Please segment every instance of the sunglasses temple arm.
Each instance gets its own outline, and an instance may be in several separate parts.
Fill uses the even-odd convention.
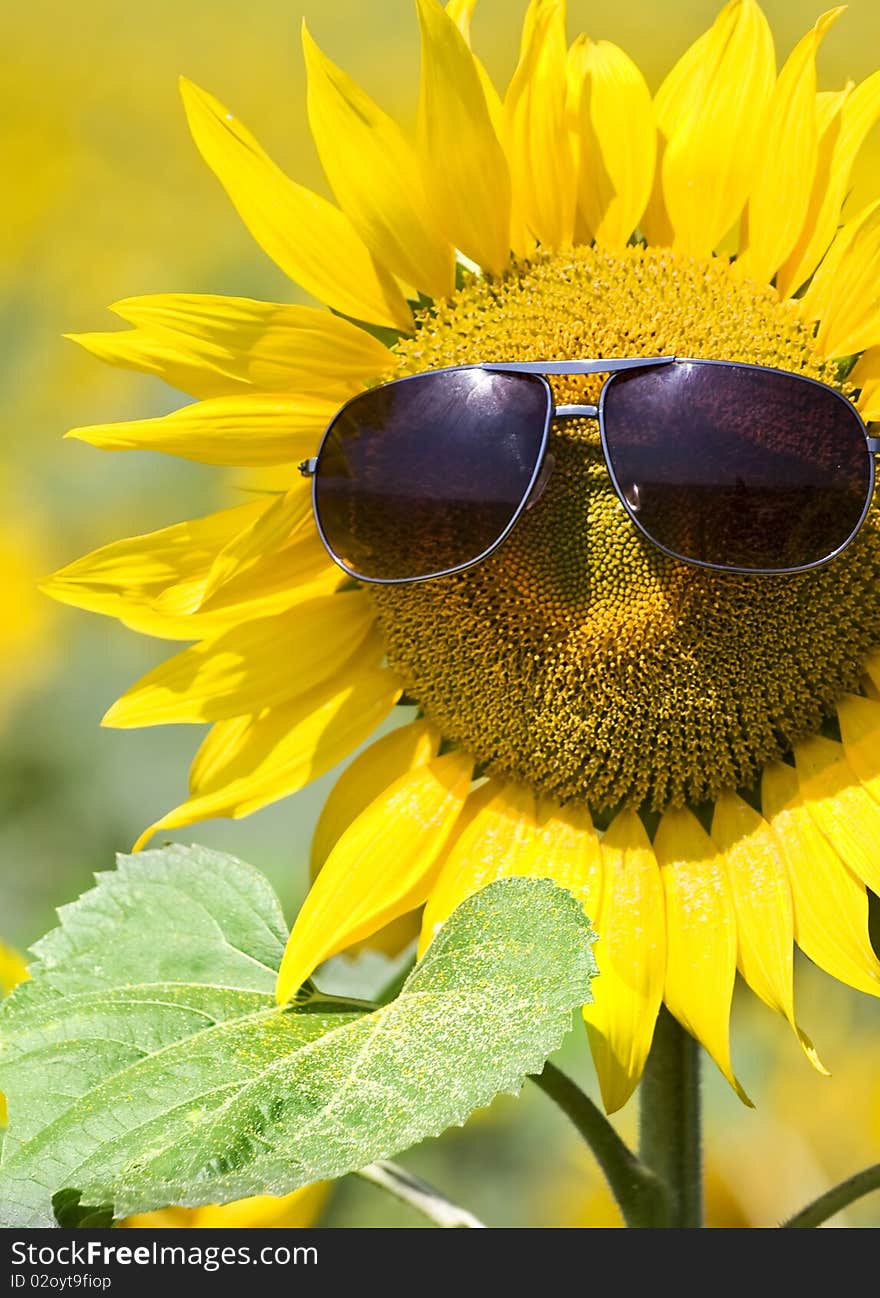
[[[869,453],[874,454],[880,454],[880,438],[868,436],[867,439],[867,444]]]

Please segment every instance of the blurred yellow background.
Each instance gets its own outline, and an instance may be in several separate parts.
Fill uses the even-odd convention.
[[[157,381],[103,367],[61,336],[66,332],[114,327],[105,305],[123,297],[161,291],[206,291],[294,301],[305,300],[251,241],[188,138],[176,82],[182,72],[228,102],[292,176],[327,193],[308,134],[299,29],[301,17],[327,52],[405,123],[414,120],[419,68],[417,24],[412,0],[256,0],[154,0],[145,8],[110,0],[31,0],[5,9],[5,68],[0,84],[0,148],[5,191],[0,208],[0,393],[3,411],[0,481],[0,826],[3,832],[0,936],[25,947],[54,922],[54,908],[76,896],[153,817],[179,801],[194,743],[189,727],[102,732],[98,718],[123,689],[165,655],[165,647],[98,618],[51,605],[35,589],[39,575],[113,538],[157,528],[230,502],[237,483],[212,469],[147,454],[112,456],[60,438],[70,426],[164,413],[181,400]],[[880,1017],[874,1004],[811,973],[801,969],[803,1019],[835,1076],[829,1080],[812,1075],[781,1024],[745,996],[738,1004],[733,1027],[739,1071],[760,1106],[756,1115],[743,1111],[713,1074],[708,1080],[712,1193],[717,1225],[769,1225],[835,1179],[880,1156]],[[530,1093],[518,1109],[508,1102],[412,1156],[411,1165],[496,1225],[606,1225],[612,1222],[595,1173],[544,1099]],[[569,0],[569,30],[618,42],[639,61],[652,88],[721,7],[717,1]],[[332,774],[301,795],[243,822],[215,822],[179,835],[236,853],[268,872],[291,914],[303,894],[309,834]],[[857,0],[821,47],[820,87],[830,90],[880,67],[880,5]],[[524,1],[478,0],[473,43],[500,85],[512,71]],[[334,1225],[419,1224],[368,1187],[347,1185],[334,1196],[328,1219]],[[780,63],[821,8],[804,0],[765,0]],[[876,130],[860,162],[851,205],[880,194],[880,134]],[[584,1041],[573,1033],[563,1062],[592,1086]],[[880,1203],[868,1202],[848,1215],[848,1225],[880,1225]],[[622,1115],[622,1130],[635,1126],[633,1103]]]

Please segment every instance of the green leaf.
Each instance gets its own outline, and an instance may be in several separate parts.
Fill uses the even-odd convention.
[[[0,1008],[0,1086],[9,1100],[10,1122],[0,1167],[0,1225],[33,1228],[55,1224],[52,1203],[113,1204],[117,1218],[173,1204],[200,1205],[267,1193],[282,1194],[319,1179],[338,1177],[460,1123],[500,1092],[518,1091],[526,1075],[538,1070],[569,1029],[573,1009],[590,999],[593,931],[574,897],[545,880],[508,878],[471,897],[450,917],[393,1002],[374,1010],[320,996],[280,1009],[272,997],[286,935],[278,902],[261,875],[230,857],[196,847],[175,846],[119,860],[118,871],[98,876],[96,888],[60,912],[61,926],[37,944],[31,978]]]
[[[58,1226],[67,1229],[107,1228],[113,1225],[113,1204],[95,1205],[82,1205],[80,1191],[67,1189],[55,1194],[52,1199],[53,1212]]]

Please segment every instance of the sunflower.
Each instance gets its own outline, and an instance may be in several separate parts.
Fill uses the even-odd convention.
[[[537,505],[486,563],[436,582],[360,588],[327,559],[295,463],[314,454],[325,424],[350,396],[386,378],[473,361],[675,354],[769,365],[838,385],[868,420],[880,417],[880,203],[842,213],[855,156],[880,113],[880,72],[835,92],[816,92],[816,52],[841,10],[824,13],[777,70],[771,30],[755,0],[732,0],[668,74],[653,99],[638,68],[620,47],[581,35],[568,45],[564,0],[531,0],[517,67],[502,97],[469,44],[472,0],[417,0],[423,52],[417,132],[407,133],[304,35],[310,127],[335,203],[286,177],[226,106],[186,80],[181,89],[194,141],[258,243],[298,285],[330,309],[186,293],[127,299],[111,308],[131,329],[77,336],[83,346],[109,363],[157,375],[197,399],[166,417],[76,429],[68,435],[107,450],[159,450],[201,462],[259,470],[262,491],[211,515],[107,546],[64,568],[47,583],[54,597],[119,619],[138,632],[192,643],[135,684],[104,717],[108,726],[211,723],[191,769],[189,795],[141,837],[215,817],[243,817],[298,790],[383,731],[342,772],[318,825],[312,850],[317,877],[295,925],[278,986],[283,1000],[325,959],[422,911],[421,949],[465,896],[503,875],[548,875],[578,896],[600,933],[601,991],[583,1013],[607,1110],[623,1106],[642,1075],[661,1003],[705,1048],[744,1099],[731,1062],[728,1025],[736,975],[788,1021],[812,1064],[823,1067],[794,1017],[794,944],[833,977],[877,996],[880,970],[867,936],[868,888],[880,889],[880,523],[875,508],[846,554],[815,572],[760,578],[698,570],[648,547],[616,502],[589,419],[566,421],[551,433],[556,472]],[[595,400],[600,379],[556,379],[556,400]]]

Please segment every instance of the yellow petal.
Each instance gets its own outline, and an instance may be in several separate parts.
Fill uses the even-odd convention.
[[[22,982],[29,978],[28,968],[22,956],[15,950],[0,941],[0,998],[8,995]]]
[[[781,70],[769,104],[767,120],[763,128],[747,209],[746,235],[737,263],[742,272],[759,281],[769,280],[793,249],[805,222],[817,165],[818,137],[816,102],[816,54],[825,34],[844,11],[845,6],[829,10],[818,19],[814,27],[796,46]]]
[[[880,802],[880,703],[857,695],[847,694],[838,702],[837,710],[844,752],[855,775],[876,801]]]
[[[210,599],[200,602],[210,570],[190,582],[168,588],[150,606],[119,600],[114,608],[108,607],[98,610],[118,617],[123,624],[140,633],[173,640],[200,640],[217,635],[243,622],[283,612],[319,596],[332,593],[341,586],[343,575],[327,558],[326,552],[316,536],[310,535],[278,552],[251,564],[224,585]]]
[[[599,936],[596,953],[600,976],[594,988],[594,1001],[583,1009],[605,1109],[610,1113],[622,1107],[632,1094],[644,1070],[663,993],[666,959],[666,932],[663,888],[656,858],[641,820],[634,811],[618,814],[602,838],[601,849],[604,876],[601,901],[594,923]]]
[[[473,14],[477,0],[448,0],[445,6],[446,12],[458,28],[467,44],[470,46],[471,24]]]
[[[880,421],[880,345],[865,351],[851,372],[850,382],[861,391],[857,404],[863,419],[867,422]]]
[[[329,1182],[316,1182],[282,1197],[263,1195],[235,1201],[222,1205],[209,1205],[196,1208],[173,1207],[129,1217],[118,1223],[122,1229],[183,1229],[304,1228],[314,1225],[325,1205],[330,1187]]]
[[[424,765],[438,754],[441,737],[439,731],[428,721],[421,719],[400,727],[373,743],[349,762],[325,801],[313,834],[310,859],[310,875],[315,878],[341,835],[371,802],[406,773]],[[349,948],[349,954],[355,958],[362,949],[376,950],[393,957],[398,955],[418,937],[421,917],[418,912],[409,912]]]
[[[858,236],[864,232],[865,225],[869,229],[880,202],[866,206],[857,216],[840,227],[820,266],[814,275],[801,300],[800,309],[805,319],[817,321],[827,316],[836,294],[836,281],[842,264],[849,255]]]
[[[877,344],[880,339],[880,201],[877,201],[841,229],[803,298],[802,308],[808,319],[820,318],[816,344],[820,352],[827,357],[849,356]]]
[[[0,942],[0,999],[10,994],[19,983],[29,978],[27,967],[18,952]],[[0,1133],[7,1126],[8,1120],[7,1106],[5,1096],[0,1091]]]
[[[117,616],[116,606],[121,599],[149,606],[158,595],[169,586],[206,575],[218,552],[267,508],[266,500],[256,499],[241,505],[156,531],[111,543],[84,556],[59,570],[43,583],[44,591],[60,601],[93,611]]]
[[[765,766],[762,782],[762,807],[788,865],[794,908],[794,933],[797,944],[814,963],[840,981],[861,990],[880,997],[880,968],[868,937],[868,898],[864,887],[843,864],[832,846],[821,833],[804,806],[795,769],[781,762]]]
[[[304,716],[295,699],[292,707],[264,710],[256,716],[243,715],[215,723],[204,738],[195,755],[190,768],[188,786],[191,796],[202,797],[221,791],[234,780],[246,776],[254,765],[252,753],[267,754],[273,735],[282,735],[285,720]],[[309,697],[319,703],[352,685],[365,673],[369,676],[373,670],[385,671],[381,638],[374,631],[354,658],[335,688],[331,681],[309,692]],[[371,688],[381,691],[381,683],[377,677],[371,684]]]
[[[736,221],[748,195],[775,77],[775,60],[771,31],[755,0],[730,0],[712,27],[681,59],[662,85],[655,101],[656,119],[663,143],[660,167],[663,200],[675,249],[697,256],[708,256]],[[643,224],[652,243],[663,229],[653,210]]]
[[[251,621],[188,648],[147,673],[110,708],[101,724],[115,729],[166,724],[213,722],[278,706],[320,684],[342,668],[367,635],[376,615],[366,594],[358,591],[321,596],[277,616]]]
[[[326,310],[208,294],[160,294],[128,299],[116,303],[109,309],[136,328],[126,332],[75,334],[68,336],[108,363],[156,375],[173,386],[198,398],[232,394],[253,387],[260,390],[323,394],[343,400],[388,369],[394,359],[388,349],[368,332]]]
[[[312,520],[310,484],[301,478],[290,490],[268,497],[262,512],[250,522],[217,553],[210,567],[188,581],[176,584],[156,597],[154,607],[163,613],[184,614],[195,613],[243,574],[254,572],[288,546],[308,541],[312,534],[309,526]]]
[[[710,57],[713,46],[720,40],[727,39],[736,21],[736,12],[732,4],[728,4],[720,13],[713,27],[706,31],[688,48],[666,76],[655,97],[654,112],[658,132],[657,145],[657,160],[653,187],[649,202],[641,221],[641,228],[649,243],[659,246],[672,244],[674,235],[663,195],[662,162],[668,139],[673,135],[681,120],[687,118],[693,90],[701,85],[705,61]]]
[[[587,808],[571,803],[563,806],[548,798],[538,802],[535,833],[527,845],[526,857],[516,873],[537,878],[548,878],[569,891],[581,904],[587,917],[595,925],[602,892],[603,868],[598,836]]]
[[[514,193],[532,233],[545,247],[556,248],[573,239],[577,196],[577,176],[572,159],[566,99],[568,53],[565,29],[565,0],[532,0],[524,24],[521,57],[505,97],[506,138]]]
[[[340,836],[368,805],[390,785],[410,772],[424,765],[438,754],[441,733],[429,721],[421,719],[400,727],[375,742],[352,760],[341,775],[327,797],[314,830],[311,848],[310,868],[313,878],[323,865]]]
[[[712,839],[721,856],[732,889],[738,939],[738,967],[745,980],[757,995],[788,1020],[808,1059],[819,1072],[826,1072],[809,1039],[795,1022],[793,974],[794,916],[791,887],[785,862],[772,831],[761,815],[733,793],[725,793],[716,801],[712,827]]]
[[[277,393],[220,397],[194,403],[163,417],[72,429],[65,435],[106,450],[152,450],[177,455],[200,463],[234,466],[254,466],[291,463],[313,454],[328,423],[338,409],[339,401],[313,395],[293,397]]]
[[[864,665],[864,682],[873,688],[880,697],[880,653],[876,653],[867,659]]]
[[[302,1229],[315,1225],[326,1203],[331,1187],[330,1182],[318,1182],[301,1188],[284,1197],[261,1195],[221,1205],[209,1205],[193,1209],[192,1227],[199,1229]]]
[[[208,347],[193,347],[170,336],[135,329],[123,331],[107,331],[65,334],[65,337],[81,346],[92,355],[109,365],[156,376],[177,390],[200,399],[242,391],[244,386],[240,380],[225,373],[217,364]]]
[[[591,42],[584,38],[584,78],[580,103],[580,143],[579,194],[580,210],[590,235],[598,242],[614,246],[624,246],[641,218],[651,192],[656,156],[656,130],[650,94],[640,70],[620,48],[606,41]]]
[[[419,117],[419,146],[424,186],[439,223],[448,239],[469,258],[493,274],[500,274],[509,260],[511,184],[505,155],[492,124],[481,77],[467,43],[453,20],[435,0],[417,0],[422,45]]]
[[[310,483],[302,481],[272,501],[265,511],[221,550],[213,562],[195,607],[201,606],[249,566],[276,554],[298,535],[312,516]]]
[[[817,736],[795,746],[795,759],[801,794],[809,814],[845,864],[875,892],[880,892],[880,806],[861,785],[841,745]]]
[[[473,51],[471,43],[471,22],[476,0],[449,0],[444,9],[456,25],[471,53],[484,95],[491,122],[500,143],[504,146],[504,118],[503,105],[497,90],[482,62]]]
[[[563,807],[548,799],[537,807],[532,793],[522,786],[490,780],[470,798],[444,859],[424,913],[420,955],[448,916],[463,900],[497,879],[511,877],[548,878],[570,891],[579,900],[589,918],[594,918],[601,894],[601,865],[597,838],[587,809]]]
[[[378,262],[431,298],[446,298],[454,290],[454,257],[452,247],[440,232],[425,195],[417,156],[402,130],[344,73],[323,54],[303,24],[302,35],[308,79],[308,109],[310,128],[326,175],[337,200]]]
[[[471,55],[483,88],[487,106],[497,138],[503,144],[503,103],[493,80],[489,75],[483,63],[476,53],[473,46],[471,26],[476,0],[448,0],[444,7],[447,15],[455,24]]]
[[[390,273],[378,264],[357,233],[349,218],[325,199],[290,180],[265,153],[248,130],[217,99],[185,79],[181,79],[181,91],[192,135],[201,155],[220,181],[254,239],[288,276],[328,306],[346,316],[403,330],[412,328],[411,312]]]
[[[819,92],[816,97],[816,121],[817,141],[816,166],[805,218],[792,252],[778,270],[775,278],[780,297],[793,296],[808,276],[800,271],[800,263],[814,235],[814,223],[820,210],[836,187],[837,179],[834,166],[836,149],[842,128],[843,108],[853,91],[855,83],[850,81],[842,90],[834,92]],[[812,257],[811,273],[835,233],[838,222],[837,216],[821,247]],[[839,194],[835,205],[838,213],[843,194]]]
[[[230,624],[282,611],[317,595],[332,592],[345,580],[345,575],[330,561],[314,529],[310,529],[276,552],[261,556],[237,570],[212,593],[205,594],[198,611],[191,618],[193,625],[223,628]],[[210,585],[214,566],[205,577],[205,584],[197,583],[201,595]],[[167,592],[155,602],[158,611],[170,605]],[[212,632],[205,630],[198,637]]]
[[[229,782],[229,772],[233,771],[233,777],[239,773],[235,766],[236,757],[248,739],[253,728],[255,718],[248,716],[240,716],[213,725],[197,750],[189,771],[188,788],[191,795],[200,797],[221,789]]]
[[[217,723],[210,734],[212,761],[203,760],[199,769],[203,790],[159,820],[138,839],[134,850],[139,850],[158,830],[176,828],[221,815],[239,819],[302,788],[342,760],[372,733],[400,696],[401,686],[390,672],[373,666],[370,658],[369,665],[348,671],[344,683],[324,683],[289,703],[256,716]]]
[[[195,640],[219,633],[243,620],[279,612],[318,594],[327,593],[339,585],[343,574],[330,561],[316,534],[311,530],[275,554],[260,557],[237,572],[204,604],[205,589],[219,555],[275,504],[272,499],[259,498],[244,505],[105,546],[63,568],[42,583],[43,591],[61,602],[116,618],[136,631],[168,639]]]
[[[566,64],[566,81],[565,112],[572,164],[580,186],[585,168],[585,146],[582,142],[583,131],[581,121],[582,102],[590,57],[591,42],[585,34],[579,34],[568,49]],[[573,243],[590,243],[593,237],[585,218],[582,203],[576,202]],[[597,162],[601,169],[602,164],[600,155]]]
[[[434,759],[402,776],[378,796],[341,835],[311,888],[293,926],[279,973],[275,996],[280,1004],[287,1001],[321,962],[424,903],[432,885],[435,863],[464,804],[471,782],[473,759],[458,751]]]
[[[777,274],[777,286],[782,296],[791,296],[809,279],[831,243],[840,222],[840,211],[850,187],[850,178],[854,162],[865,139],[880,117],[880,70],[843,96],[838,113],[828,116],[826,129],[819,142],[819,160],[806,219],[793,251]]]
[[[508,138],[508,124],[503,101],[484,65],[471,48],[471,55],[482,90],[492,127],[496,137],[502,148],[506,162],[510,202],[510,220],[507,244],[517,257],[524,257],[534,250],[535,241],[526,226],[522,202],[522,194],[514,190],[511,172],[517,151]],[[470,49],[469,21],[464,21],[465,10],[473,7],[472,0],[464,0],[454,11],[451,3],[446,6],[447,13],[452,16]],[[506,262],[507,250],[504,239],[499,235],[499,245]]]
[[[527,848],[536,833],[535,800],[530,791],[518,784],[500,785],[494,780],[489,782],[487,793],[481,792],[480,807],[461,831],[450,849],[425,908],[419,954],[423,952],[445,920],[464,900],[497,879],[519,874],[519,864],[528,858]]]
[[[737,947],[736,915],[729,880],[707,834],[689,810],[665,812],[653,843],[663,882],[666,904],[667,928],[666,1006],[682,1025],[701,1042],[744,1103],[751,1104],[732,1071],[729,1041],[729,1017],[736,969]]]

